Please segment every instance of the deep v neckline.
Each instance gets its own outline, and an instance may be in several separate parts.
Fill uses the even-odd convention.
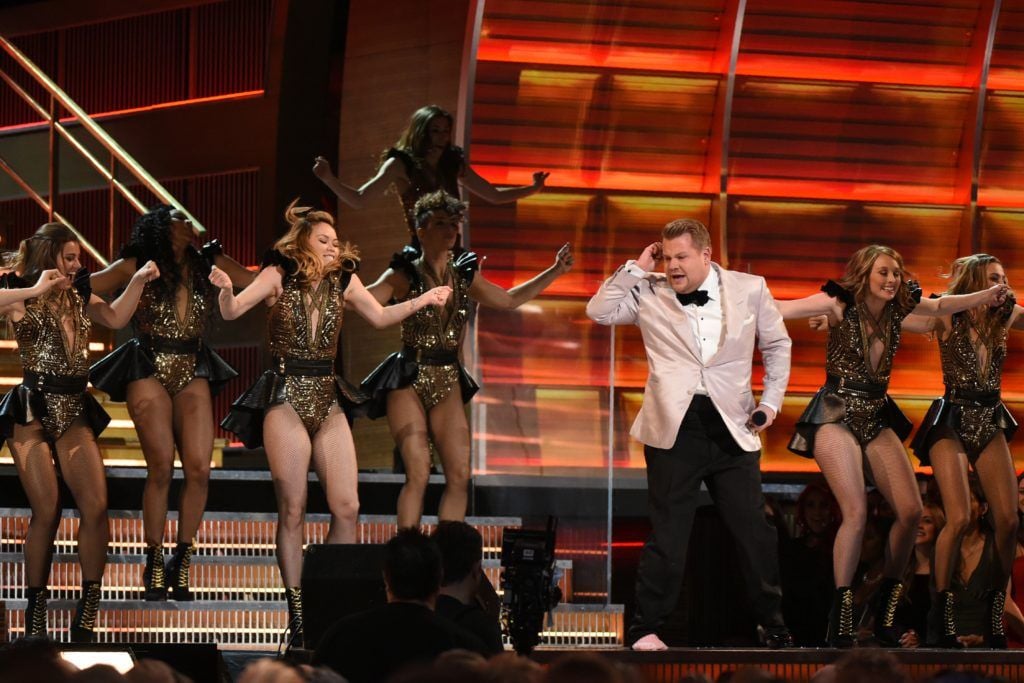
[[[323,324],[324,310],[329,287],[328,279],[324,277],[315,288],[310,287],[307,291],[300,291],[300,302],[304,313],[307,333],[307,343],[310,350],[317,348]],[[315,321],[313,315],[315,311],[316,315]]]
[[[59,331],[59,335],[68,365],[73,365],[78,350],[79,332],[80,327],[73,301],[69,292],[64,291],[57,294],[58,304],[54,306],[47,302],[45,304]],[[68,328],[64,324],[65,312],[72,322],[72,329],[69,336]],[[66,302],[66,307],[62,302]]]

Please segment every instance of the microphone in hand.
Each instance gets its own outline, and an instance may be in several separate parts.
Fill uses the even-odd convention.
[[[754,411],[751,415],[750,420],[753,425],[759,427],[764,425],[768,422],[768,417],[766,413],[759,409]]]

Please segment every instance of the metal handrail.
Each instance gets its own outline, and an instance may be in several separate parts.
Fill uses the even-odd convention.
[[[151,175],[73,100],[33,62],[8,40],[0,35],[0,47],[27,73],[46,90],[52,101],[58,103],[74,117],[112,157],[122,164],[135,179],[163,203],[173,206],[184,214],[199,233],[204,233],[205,229],[193,215]],[[73,146],[106,181],[140,212],[145,212],[146,206],[75,138],[57,119],[56,114],[46,110],[6,74],[0,71],[0,77],[57,132]],[[33,195],[33,199],[56,218],[58,214],[52,208],[53,196],[48,204],[21,179],[12,175],[16,182]],[[83,245],[98,260],[106,264],[105,260],[78,233]],[[5,161],[2,166],[10,175],[13,171]],[[74,230],[64,219],[60,220]]]
[[[103,266],[109,265],[107,259],[60,213],[52,209],[51,205],[22,178],[0,154],[0,169],[6,172],[41,208],[49,213],[58,221],[63,224],[75,234],[81,246],[89,253]]]

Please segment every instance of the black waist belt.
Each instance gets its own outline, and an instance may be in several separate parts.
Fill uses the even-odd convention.
[[[22,384],[33,390],[56,394],[79,394],[86,391],[88,382],[88,376],[65,376],[45,374],[38,374],[28,370],[23,370],[23,377]]]
[[[419,349],[405,345],[401,352],[401,357],[414,360],[418,363],[428,365],[451,365],[458,364],[459,360],[458,352],[454,351],[423,349]]]
[[[278,374],[283,375],[316,376],[330,376],[334,374],[334,359],[315,360],[311,360],[288,357],[275,357],[274,362]]]
[[[866,382],[860,382],[839,377],[831,374],[827,374],[825,387],[834,390],[840,390],[856,394],[863,398],[870,399],[881,399],[887,394],[887,384],[882,384]]]
[[[201,343],[201,339],[197,338],[187,339],[175,339],[158,336],[144,335],[139,337],[139,340],[142,345],[154,351],[163,353],[186,354],[195,354],[199,352]]]
[[[981,407],[994,407],[1000,403],[1000,390],[976,390],[956,388],[947,388],[944,397],[947,401],[958,404],[963,404]]]

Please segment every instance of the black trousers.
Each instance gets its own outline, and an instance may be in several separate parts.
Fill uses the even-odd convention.
[[[652,532],[641,553],[636,586],[636,612],[627,634],[629,644],[658,630],[676,607],[686,566],[687,550],[701,485],[704,481],[720,515],[738,544],[740,567],[749,600],[760,623],[767,628],[783,626],[776,529],[766,520],[759,464],[760,452],[744,452],[736,443],[708,397],[697,395],[684,418],[674,446],[668,450],[645,446],[649,505]]]

